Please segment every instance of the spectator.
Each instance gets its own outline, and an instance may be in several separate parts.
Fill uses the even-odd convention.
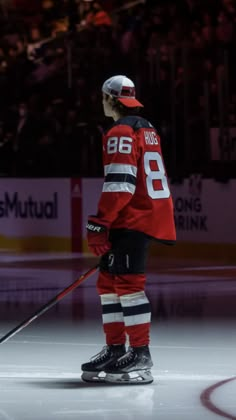
[[[18,107],[18,111],[15,120],[13,124],[14,128],[13,151],[14,152],[15,170],[18,175],[23,175],[23,176],[31,174],[34,162],[33,159],[35,151],[35,147],[37,140],[40,135],[41,125],[39,120],[36,115],[33,115],[29,109],[27,102],[21,102]]]
[[[233,41],[234,35],[234,25],[233,23],[226,13],[227,12],[221,11],[219,14],[218,19],[218,23],[216,29],[216,36],[218,41],[223,45],[228,45]]]
[[[94,2],[89,10],[89,12],[86,17],[86,23],[87,25],[98,26],[106,26],[110,27],[112,24],[111,18],[110,17],[108,13],[104,10],[99,2]]]
[[[181,116],[184,102],[189,111],[194,110],[194,119],[199,111],[202,125],[202,114],[207,105],[203,93],[203,85],[208,88],[211,120],[215,126],[219,125],[219,98],[227,103],[228,120],[233,124],[235,120],[235,104],[232,99],[224,96],[236,96],[235,70],[236,66],[235,43],[235,28],[236,16],[235,3],[231,0],[169,0],[149,1],[144,5],[137,6],[116,15],[114,20],[113,10],[127,4],[124,0],[115,0],[111,2],[55,0],[45,0],[42,19],[42,10],[36,0],[27,6],[25,19],[21,0],[16,0],[18,9],[17,14],[8,9],[8,19],[1,17],[0,33],[1,37],[0,50],[0,119],[3,123],[2,138],[6,139],[3,149],[14,150],[13,155],[18,158],[20,154],[20,142],[24,150],[22,165],[15,167],[19,173],[30,173],[33,169],[36,149],[47,152],[49,166],[53,147],[60,158],[62,147],[62,132],[64,136],[64,152],[73,139],[79,137],[79,141],[73,140],[76,152],[83,156],[81,167],[88,174],[87,163],[90,147],[95,142],[97,126],[105,125],[99,104],[100,98],[96,88],[104,78],[115,72],[126,73],[137,80],[137,88],[141,89],[147,111],[153,121],[171,127],[171,120],[178,115],[178,130],[183,133],[186,123]],[[25,102],[25,97],[36,97],[34,106],[27,102],[27,118],[12,116],[12,110]],[[76,24],[76,18],[78,5],[82,14],[78,34],[76,25],[70,37],[64,35],[70,27],[70,18]],[[216,78],[215,69],[224,64],[224,77],[221,86]],[[68,159],[66,164],[68,169],[79,170],[77,165],[71,166]],[[54,98],[60,98],[61,104],[53,103]],[[76,155],[67,151],[70,160]],[[26,52],[33,49],[30,59]],[[74,8],[69,10],[68,5],[73,3]],[[35,132],[32,122],[39,128]],[[146,101],[152,94],[152,101]],[[32,130],[32,140],[28,134]],[[37,174],[41,165],[37,164]],[[81,32],[82,24],[87,23]],[[91,106],[93,117],[91,122]],[[77,127],[75,121],[75,114],[77,119]]]
[[[13,134],[10,130],[5,132],[4,129],[3,123],[1,120],[0,125],[0,175],[2,176],[6,176],[13,173]]]

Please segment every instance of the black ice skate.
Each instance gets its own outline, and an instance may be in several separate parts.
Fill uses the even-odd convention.
[[[148,346],[142,346],[140,347],[130,347],[127,353],[123,356],[118,359],[116,363],[105,368],[106,377],[105,378],[105,382],[117,384],[147,384],[153,382],[153,377],[152,377],[150,369],[153,365],[150,354]]]
[[[103,350],[91,358],[90,362],[82,364],[81,368],[83,372],[81,377],[84,381],[89,382],[104,382],[105,375],[104,372],[105,368],[114,363],[122,356],[126,353],[125,345],[108,345],[101,349]]]

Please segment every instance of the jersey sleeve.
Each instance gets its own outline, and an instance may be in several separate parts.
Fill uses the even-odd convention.
[[[127,205],[132,198],[136,188],[137,173],[138,149],[135,134],[131,126],[124,125],[116,125],[103,137],[103,152],[104,174],[104,180],[102,192],[98,205],[98,217],[105,221],[111,226],[118,216],[120,211]]]

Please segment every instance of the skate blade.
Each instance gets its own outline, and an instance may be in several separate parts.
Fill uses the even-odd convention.
[[[105,376],[104,372],[83,372],[81,376],[81,379],[86,382],[99,383],[104,383],[105,381]]]
[[[109,383],[121,385],[139,385],[148,384],[152,383],[154,379],[153,378],[151,373],[149,370],[143,371],[145,370],[139,370],[141,371],[136,371],[127,373],[123,373],[117,374],[107,373],[104,379],[105,383]]]

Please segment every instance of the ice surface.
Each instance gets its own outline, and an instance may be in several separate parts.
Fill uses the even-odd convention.
[[[102,384],[89,384],[81,381],[80,365],[99,351],[104,344],[104,339],[100,319],[101,312],[93,278],[71,295],[7,342],[0,345],[0,420],[149,420],[210,420],[224,418],[236,419],[236,367],[235,363],[236,343],[235,325],[236,313],[235,303],[236,293],[236,283],[235,276],[221,279],[221,270],[218,270],[217,281],[194,270],[192,275],[185,273],[181,282],[179,269],[175,271],[161,274],[149,273],[147,291],[150,297],[153,310],[153,319],[151,333],[151,351],[154,364],[152,371],[155,381],[150,385],[127,386]],[[76,272],[70,268],[58,269],[54,267],[42,269],[33,267],[27,268],[20,264],[0,268],[0,313],[1,317],[0,328],[1,337],[75,279]]]

